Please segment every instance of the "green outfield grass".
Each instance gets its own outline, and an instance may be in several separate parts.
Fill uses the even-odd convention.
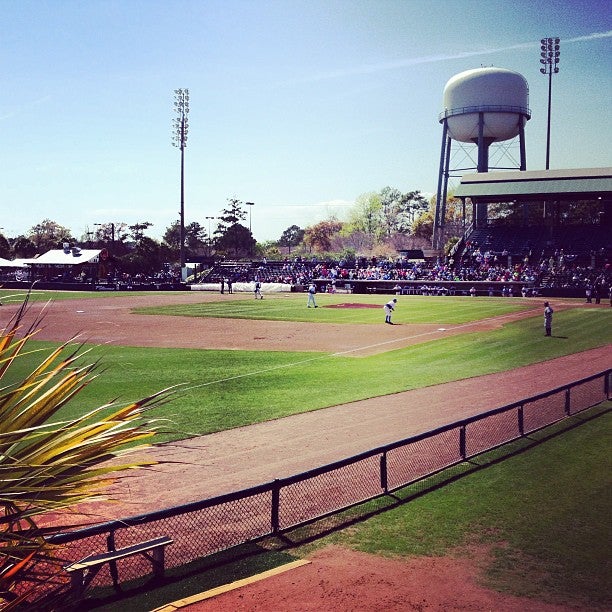
[[[541,302],[517,299],[453,297],[338,294],[320,294],[316,296],[318,308],[306,308],[306,297],[300,294],[274,294],[263,300],[245,299],[244,295],[234,294],[232,298],[220,301],[158,307],[147,307],[135,309],[136,313],[215,318],[232,318],[281,321],[300,321],[330,323],[353,323],[364,324],[384,321],[383,305],[395,296],[399,300],[393,317],[394,323],[426,323],[457,324],[539,307]],[[346,307],[355,304],[371,306],[367,308]]]
[[[22,290],[0,289],[0,300],[4,303],[22,303],[29,292],[31,302],[61,301],[75,299],[119,298],[121,297],[151,295],[167,295],[171,293],[167,291],[152,292],[134,291],[123,291],[119,292],[113,291],[69,291],[39,290],[35,288],[30,292],[27,290]]]

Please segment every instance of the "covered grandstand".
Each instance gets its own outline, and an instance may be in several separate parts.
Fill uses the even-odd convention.
[[[358,258],[356,262],[292,260],[269,262],[220,262],[210,268],[202,280],[213,287],[223,278],[232,278],[234,282],[247,283],[257,279],[265,283],[283,283],[300,292],[312,280],[320,291],[348,290],[357,293],[394,293],[440,295],[552,295],[581,297],[589,287],[600,295],[608,296],[612,275],[612,168],[589,169],[474,173],[464,176],[454,196],[462,200],[464,212],[473,206],[472,214],[465,215],[463,237],[456,245],[450,258],[437,251],[415,259],[409,252],[400,252],[394,259]],[[487,210],[488,205],[504,203],[513,214],[502,218],[477,217],[474,209]],[[588,217],[582,218],[575,205],[583,205],[592,212]],[[566,214],[572,206],[572,215]]]
[[[472,213],[475,223],[467,227],[463,239],[457,246],[455,253],[456,264],[467,261],[477,251],[481,257],[488,253],[509,258],[509,266],[527,262],[538,267],[537,285],[546,293],[553,288],[555,293],[570,295],[591,285],[609,285],[612,250],[612,168],[589,168],[585,169],[473,173],[464,176],[454,195],[463,201],[463,210],[502,203],[514,208],[515,215],[512,222],[502,219],[490,219],[488,215],[479,219]],[[592,213],[584,218],[577,217],[575,208],[578,204],[590,208]]]

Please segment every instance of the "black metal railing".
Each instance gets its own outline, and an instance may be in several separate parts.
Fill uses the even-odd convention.
[[[491,113],[508,113],[520,115],[530,118],[531,116],[531,110],[527,107],[512,105],[473,105],[450,109],[446,109],[439,114],[439,122],[442,123],[444,119],[458,115],[473,114],[482,112]]]
[[[175,542],[166,549],[166,566],[180,566],[199,558],[310,523],[418,482],[451,467],[527,435],[610,399],[612,368],[600,373],[538,395],[389,444],[298,474],[225,495],[141,515],[104,523],[52,536],[49,541],[62,546],[60,552],[65,563],[81,559],[88,555],[126,546],[168,534]],[[132,557],[121,561],[120,574],[123,581],[144,576],[148,570],[145,559]],[[110,572],[103,568],[94,581],[94,585],[111,584]]]

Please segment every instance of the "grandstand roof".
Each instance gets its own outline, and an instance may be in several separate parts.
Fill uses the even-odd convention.
[[[601,197],[605,199],[612,197],[612,167],[598,168],[532,171],[505,171],[467,174],[462,177],[460,186],[454,192],[455,197],[464,198],[468,197],[474,200],[485,200],[489,202],[530,201],[551,198],[558,200],[567,200],[590,199]]]

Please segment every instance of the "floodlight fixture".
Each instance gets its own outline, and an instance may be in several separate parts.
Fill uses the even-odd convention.
[[[560,39],[556,37],[541,38],[541,54],[540,63],[544,65],[540,69],[541,74],[548,75],[549,82],[548,85],[548,101],[547,124],[546,164],[546,169],[550,169],[550,138],[551,114],[552,75],[559,72],[558,64],[560,60]]]

